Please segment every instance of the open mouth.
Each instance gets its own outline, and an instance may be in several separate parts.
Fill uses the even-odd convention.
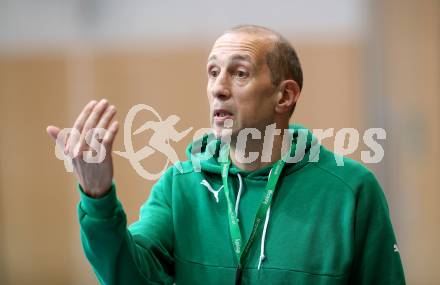
[[[213,113],[213,117],[214,121],[217,125],[221,125],[225,124],[225,121],[233,118],[233,113],[230,112],[224,109],[215,109]]]
[[[221,118],[225,117],[229,117],[233,115],[231,112],[224,110],[215,110],[214,113],[214,117],[218,117]]]

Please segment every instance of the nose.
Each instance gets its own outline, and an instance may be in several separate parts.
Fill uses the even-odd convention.
[[[231,94],[230,84],[230,80],[227,73],[223,71],[218,74],[218,75],[212,82],[210,88],[210,92],[213,97],[222,100],[226,100],[230,98]]]

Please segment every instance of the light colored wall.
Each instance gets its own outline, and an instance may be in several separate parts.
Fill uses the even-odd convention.
[[[383,26],[380,34],[383,51],[383,102],[385,106],[387,124],[389,129],[387,142],[390,153],[385,171],[387,178],[387,186],[395,191],[391,194],[391,206],[398,207],[399,211],[393,213],[401,248],[406,249],[401,251],[407,269],[407,275],[412,284],[438,284],[440,278],[438,256],[440,252],[440,209],[438,205],[440,201],[440,183],[438,178],[440,171],[440,153],[439,149],[440,131],[440,2],[435,0],[409,1],[388,0],[384,2],[378,1],[383,13]]]

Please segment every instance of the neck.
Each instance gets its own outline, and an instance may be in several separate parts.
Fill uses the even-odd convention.
[[[277,129],[282,131],[278,133],[265,134],[263,131],[260,140],[253,140],[249,138],[244,148],[239,146],[237,148],[237,142],[236,138],[232,139],[230,153],[231,162],[238,168],[248,171],[254,171],[275,163],[277,161],[281,159],[282,155],[282,147],[284,130],[289,128],[287,123],[286,125],[279,128],[277,124]],[[265,137],[269,138],[273,138],[273,144],[266,143],[266,147],[264,146],[265,142],[263,141]],[[252,160],[255,156],[254,152],[258,154],[257,158]]]

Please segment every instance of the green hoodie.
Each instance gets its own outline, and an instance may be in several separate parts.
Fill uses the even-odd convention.
[[[344,166],[337,166],[335,155],[317,143],[316,139],[308,132],[304,158],[296,163],[287,163],[282,171],[263,230],[257,234],[241,278],[243,284],[405,284],[402,266],[394,235],[384,194],[373,174],[358,163],[348,158],[342,158]],[[202,148],[199,153],[190,145],[187,150],[189,160],[169,168],[153,188],[149,199],[141,208],[140,219],[127,229],[125,212],[117,198],[114,183],[108,194],[101,198],[94,199],[84,194],[79,186],[81,198],[78,209],[82,243],[87,256],[101,284],[234,284],[238,265],[231,241],[226,199],[222,185],[221,166],[218,161],[218,142],[209,142],[206,137],[196,143]],[[229,172],[229,189],[234,193],[233,201],[237,212],[242,235],[245,242],[249,238],[268,178],[271,166],[252,172],[243,171],[231,165]],[[302,149],[298,126],[294,126],[291,156]]]

